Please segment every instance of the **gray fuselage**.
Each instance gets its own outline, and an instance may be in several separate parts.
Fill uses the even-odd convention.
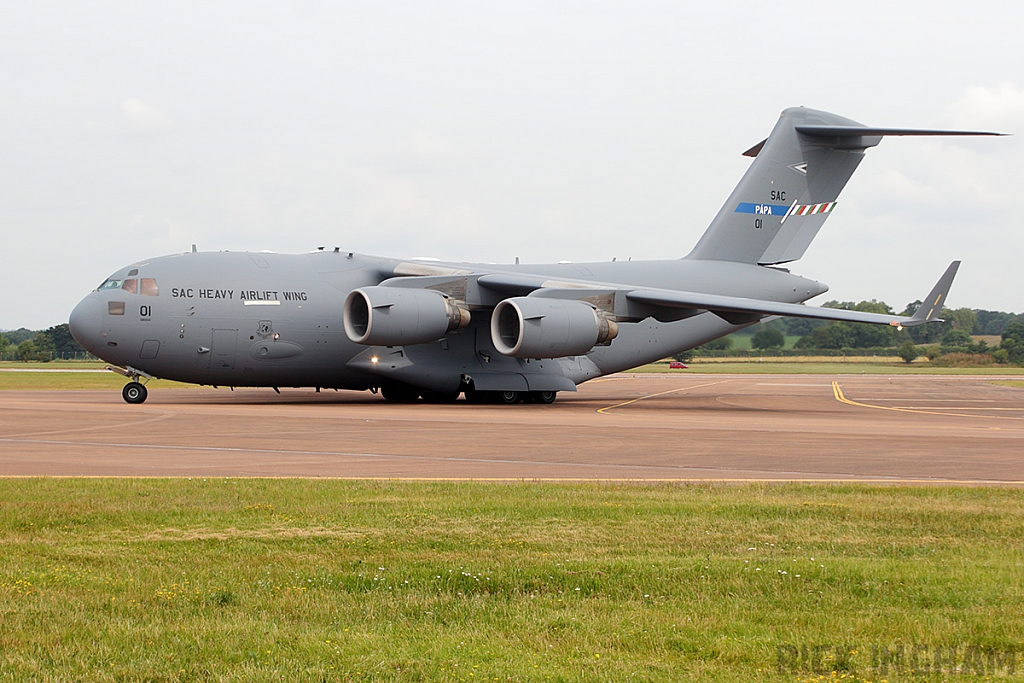
[[[585,355],[545,360],[512,358],[496,352],[489,331],[490,305],[474,306],[470,325],[433,342],[402,347],[367,347],[351,342],[343,327],[342,312],[346,296],[356,288],[376,285],[401,273],[401,266],[423,264],[335,251],[295,255],[241,252],[194,252],[149,259],[119,270],[75,307],[69,322],[75,338],[93,354],[114,365],[156,377],[203,385],[330,388],[362,390],[399,383],[431,391],[453,392],[471,378],[480,390],[570,390],[585,380],[658,360],[742,328],[706,311],[675,322],[660,322],[652,318],[620,323],[618,336],[607,346],[597,346]],[[801,302],[828,289],[819,283],[777,269],[739,263],[680,260],[537,265],[494,265],[428,262],[425,270],[450,268],[465,272],[534,276],[578,283],[590,282],[744,296],[790,303]]]

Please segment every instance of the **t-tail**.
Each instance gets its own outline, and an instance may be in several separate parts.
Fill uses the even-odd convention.
[[[836,210],[838,197],[863,158],[865,150],[878,144],[884,136],[927,136],[1000,135],[988,132],[872,128],[831,113],[798,107],[784,110],[769,137],[743,153],[755,159],[733,192],[687,258],[767,265],[789,262],[801,258],[829,215]]]

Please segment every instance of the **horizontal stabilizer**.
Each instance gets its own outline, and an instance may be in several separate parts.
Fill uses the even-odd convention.
[[[888,136],[1001,136],[1006,134],[993,132],[948,130],[885,128],[839,125],[794,125],[796,131],[803,134],[824,137]]]

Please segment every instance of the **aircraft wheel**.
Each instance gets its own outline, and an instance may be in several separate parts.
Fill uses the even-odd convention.
[[[419,397],[419,391],[409,386],[393,385],[388,386],[382,387],[381,392],[382,396],[389,402],[402,403],[410,403],[415,402]]]
[[[445,404],[454,403],[458,398],[461,393],[457,391],[455,392],[424,392],[422,396],[425,402],[433,404]]]
[[[550,404],[554,402],[558,393],[554,391],[538,391],[536,392],[530,392],[530,397],[533,402],[541,404]]]
[[[521,398],[520,392],[514,391],[503,391],[501,392],[495,392],[496,394],[495,398],[497,403],[507,405],[511,405],[519,402]]]
[[[138,382],[132,381],[125,385],[122,390],[122,396],[125,402],[132,404],[140,404],[146,401],[148,395],[148,391],[144,385]]]

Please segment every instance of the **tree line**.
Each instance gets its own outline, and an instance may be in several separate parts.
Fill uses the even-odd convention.
[[[64,323],[41,331],[34,331],[23,328],[16,330],[0,333],[0,358],[5,360],[36,361],[47,362],[56,359],[85,359],[91,357],[85,349],[75,341],[70,332],[68,324]]]
[[[768,351],[782,350],[788,338],[798,337],[792,349],[813,355],[818,354],[833,355],[837,352],[872,353],[902,357],[908,363],[923,355],[936,362],[1017,364],[1024,365],[1024,314],[965,308],[950,309],[944,308],[941,315],[944,321],[899,330],[894,327],[861,323],[833,322],[800,318],[780,318],[767,323],[752,326],[734,334],[708,343],[694,350],[694,355],[721,355],[734,347],[736,337],[750,336],[750,347],[755,350]],[[894,309],[884,302],[871,300],[858,302],[828,301],[822,307],[894,315]],[[911,317],[923,303],[919,300],[907,305],[899,314]],[[1000,343],[992,346],[986,340],[976,340],[974,336],[1000,336]]]

